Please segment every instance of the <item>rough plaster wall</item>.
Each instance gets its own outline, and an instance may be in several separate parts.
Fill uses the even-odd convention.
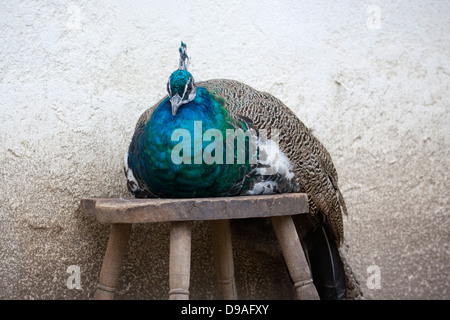
[[[257,1],[196,1],[194,5],[183,1],[22,1],[4,0],[0,5],[0,299],[81,299],[92,298],[110,228],[79,216],[80,198],[98,196],[127,196],[121,163],[139,115],[164,95],[167,77],[177,66],[179,40],[187,41],[192,71],[197,81],[218,78],[235,79],[275,95],[287,104],[327,147],[333,157],[350,214],[345,223],[347,238],[352,247],[352,263],[359,276],[367,297],[377,299],[449,299],[449,208],[450,62],[450,5],[448,1]],[[168,224],[157,226],[135,225],[119,286],[119,298],[158,299],[167,297],[168,253]],[[238,289],[242,298],[291,298],[292,293],[280,259],[272,253],[253,248],[238,236],[235,241]],[[194,227],[192,298],[216,298],[208,225],[199,223]],[[69,290],[66,286],[69,265],[81,267],[81,290]],[[375,264],[381,269],[381,290],[366,287],[367,268]],[[372,22],[373,6],[378,6],[381,20]]]

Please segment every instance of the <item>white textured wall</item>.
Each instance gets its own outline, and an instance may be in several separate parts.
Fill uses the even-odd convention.
[[[333,157],[350,214],[346,222],[346,235],[353,248],[353,264],[369,298],[449,298],[449,234],[450,184],[449,180],[450,90],[450,3],[446,1],[109,1],[23,1],[1,0],[0,8],[0,298],[91,298],[107,239],[108,228],[81,217],[78,211],[80,198],[92,196],[127,196],[121,163],[139,115],[164,95],[167,77],[177,67],[179,42],[186,41],[191,59],[191,71],[197,81],[218,78],[235,79],[275,95],[287,104],[327,147]],[[167,236],[167,230],[138,225],[130,246],[135,252],[127,255],[121,289],[124,296],[140,298],[164,298],[166,294],[167,242],[159,246],[151,230]],[[199,297],[213,297],[215,288],[210,266],[206,271],[193,270],[209,279],[205,286],[198,277],[192,284]],[[68,265],[78,265],[81,269],[82,290],[69,290],[66,286]],[[371,264],[381,267],[381,289],[366,288],[367,269]],[[201,236],[195,244],[209,254],[207,241]]]

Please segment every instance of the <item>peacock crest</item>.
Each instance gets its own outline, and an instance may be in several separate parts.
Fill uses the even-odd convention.
[[[187,48],[185,43],[181,41],[181,45],[179,49],[180,56],[179,65],[179,70],[187,70],[188,66],[189,66],[190,60],[189,56],[187,54]]]

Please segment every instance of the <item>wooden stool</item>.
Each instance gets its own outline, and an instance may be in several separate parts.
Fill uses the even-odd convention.
[[[90,198],[81,200],[81,211],[84,215],[96,218],[99,222],[112,224],[111,232],[103,262],[98,285],[93,299],[105,300],[113,299],[133,223],[172,222],[170,236],[169,299],[189,299],[191,247],[191,220],[210,220],[214,259],[220,299],[237,299],[234,271],[230,226],[229,220],[234,219],[262,217],[272,217],[273,226],[299,299],[320,299],[312,282],[311,274],[291,216],[308,212],[308,205],[306,193],[276,195],[208,198],[172,199],[156,199]]]

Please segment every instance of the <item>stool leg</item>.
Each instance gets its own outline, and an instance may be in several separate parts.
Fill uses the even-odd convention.
[[[170,286],[169,297],[170,300],[189,300],[189,294],[190,271],[191,253],[191,226],[190,222],[173,222],[172,225],[170,235],[170,253],[169,276],[169,288]]]
[[[211,233],[216,274],[218,283],[218,287],[219,299],[226,300],[237,300],[237,294],[234,273],[234,267],[232,249],[230,226],[229,220],[216,220],[211,222]]]
[[[306,260],[296,229],[291,216],[278,216],[273,218],[272,216],[273,226],[285,260],[287,266],[295,287],[299,300],[313,300],[320,299],[313,283],[309,267]]]
[[[111,227],[111,231],[106,251],[104,258],[97,288],[94,294],[94,300],[113,300],[119,276],[122,266],[123,258],[125,254],[131,231],[132,224],[113,224]]]

